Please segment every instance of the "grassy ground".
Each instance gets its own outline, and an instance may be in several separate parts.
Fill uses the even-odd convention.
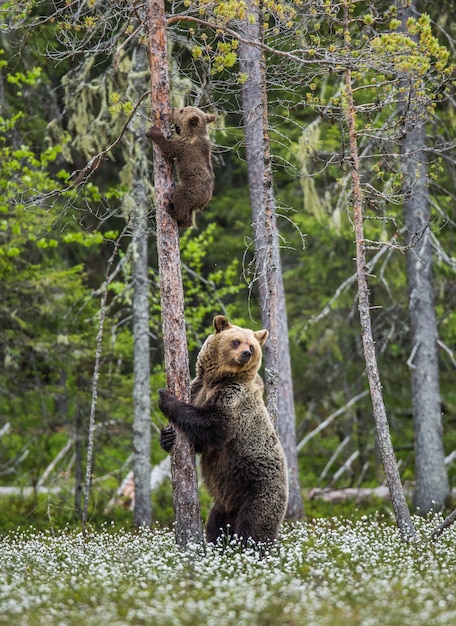
[[[176,548],[172,531],[157,530],[132,533],[110,527],[86,537],[71,531],[55,534],[21,530],[0,537],[0,624],[27,626],[131,626],[254,626],[349,626],[436,626],[456,623],[456,593],[454,582],[456,575],[456,525],[434,542],[429,541],[428,536],[441,519],[415,520],[420,540],[412,544],[402,543],[391,520],[370,515],[353,522],[338,518],[318,519],[310,523],[285,526],[280,540],[263,559],[254,551],[242,551],[234,544],[224,551],[214,546],[194,547],[184,552]]]

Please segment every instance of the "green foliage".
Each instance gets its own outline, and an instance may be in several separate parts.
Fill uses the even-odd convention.
[[[113,233],[83,233],[77,221],[66,219],[70,201],[74,207],[75,194],[62,190],[62,180],[69,176],[55,165],[61,158],[62,146],[44,148],[37,153],[30,146],[11,141],[11,137],[18,137],[24,132],[25,114],[19,113],[8,118],[0,118],[0,283],[3,296],[0,306],[0,350],[2,357],[0,364],[0,411],[6,423],[14,423],[14,428],[0,439],[2,458],[1,472],[5,483],[33,485],[67,440],[69,427],[75,415],[89,406],[90,388],[98,303],[88,287],[88,275],[77,249],[86,249],[93,258]],[[102,393],[100,400],[101,413],[108,412],[116,418],[121,405],[122,385],[118,385],[117,409],[113,411],[108,396]],[[41,73],[25,74],[17,71],[10,82],[17,87],[25,83],[33,88]],[[94,185],[86,197],[96,198]],[[103,471],[110,470],[110,464],[106,463]]]
[[[211,327],[212,319],[217,313],[224,312],[230,314],[229,304],[242,289],[238,279],[240,271],[238,259],[234,258],[225,265],[216,263],[212,266],[207,263],[208,254],[212,253],[213,246],[220,233],[220,228],[214,223],[208,226],[202,233],[194,235],[189,229],[183,236],[181,242],[183,270],[184,293],[188,342],[190,350],[201,346],[201,335],[203,340]],[[199,340],[195,345],[195,339],[199,336]]]

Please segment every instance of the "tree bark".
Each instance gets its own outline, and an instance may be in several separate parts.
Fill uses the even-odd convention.
[[[427,171],[425,122],[427,118],[426,103],[410,86],[414,95],[409,99],[410,109],[404,112],[406,133],[402,143],[404,181],[406,197],[403,208],[407,247],[406,258],[410,324],[411,356],[408,361],[411,372],[412,396],[415,442],[415,490],[413,503],[420,514],[425,515],[432,510],[439,511],[443,509],[450,492],[443,445],[438,354],[438,334],[435,313],[430,224],[431,214]],[[404,12],[403,25],[414,12],[414,4]]]
[[[150,354],[148,297],[149,293],[148,266],[148,238],[149,234],[148,219],[148,195],[146,183],[148,173],[145,136],[146,129],[143,123],[139,123],[135,129],[130,157],[134,160],[133,188],[131,196],[133,201],[132,214],[133,240],[133,324],[134,346],[134,387],[133,391],[134,411],[133,438],[134,459],[133,464],[135,490],[134,509],[133,517],[135,526],[152,525],[152,514],[150,480],[151,466],[150,455],[151,449]],[[134,57],[133,66],[134,76],[141,76],[147,65],[147,59],[144,47],[138,47],[133,51]],[[141,95],[144,87],[134,84],[133,89],[137,98]]]
[[[171,164],[163,158],[159,149],[154,149],[154,182],[157,234],[157,248],[159,268],[164,357],[168,389],[183,401],[189,401],[190,387],[189,365],[186,338],[184,312],[184,302],[181,272],[178,226],[167,211],[172,191],[172,179]],[[203,538],[200,514],[194,449],[179,431],[171,455],[171,463],[176,542],[184,547],[190,542],[202,542]],[[164,0],[148,0],[149,49],[149,62],[151,74],[151,100],[153,124],[161,129],[165,135],[170,136],[170,125],[169,82],[167,58],[166,24]]]
[[[288,327],[273,190],[264,56],[260,49],[241,42],[239,46],[239,56],[240,70],[248,76],[242,88],[242,105],[244,120],[249,185],[254,233],[256,261],[256,276],[258,283],[262,321],[263,326],[269,330],[269,338],[265,346],[265,368],[268,411],[278,430],[281,442],[287,459],[289,480],[289,497],[287,518],[299,519],[304,514],[298,472],[292,375],[288,338]],[[252,0],[247,0],[247,17],[239,27],[243,37],[258,41],[262,41],[262,7]]]
[[[74,443],[75,465],[75,479],[74,494],[75,512],[77,517],[80,518],[82,513],[82,505],[81,505],[83,489],[83,461],[82,457],[83,453],[82,449],[83,427],[83,420],[82,411],[79,401],[76,406],[74,421]]]
[[[400,534],[405,539],[415,539],[416,535],[402,486],[392,443],[382,393],[382,389],[376,356],[371,323],[369,298],[364,241],[363,206],[360,177],[360,171],[356,123],[356,113],[353,96],[351,70],[347,68],[345,72],[345,85],[346,111],[350,149],[350,171],[352,182],[353,217],[356,245],[356,258],[358,289],[358,305],[364,354],[367,374],[370,389],[378,442],[385,473],[391,495],[392,504]],[[344,7],[345,11],[346,41],[349,41],[348,25],[349,21],[349,0],[345,0]]]
[[[85,536],[87,531],[88,509],[89,505],[91,490],[94,453],[94,442],[96,423],[96,414],[98,395],[98,387],[101,367],[102,345],[106,315],[106,308],[111,278],[111,269],[119,248],[120,242],[125,233],[125,227],[115,243],[113,251],[107,263],[105,275],[105,283],[101,298],[98,328],[96,339],[95,361],[92,379],[92,387],[91,402],[88,429],[87,452],[86,464],[84,501],[82,513],[82,531]]]

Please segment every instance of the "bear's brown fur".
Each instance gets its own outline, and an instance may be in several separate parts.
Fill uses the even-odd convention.
[[[175,126],[177,136],[171,139],[166,138],[160,129],[152,126],[146,133],[159,147],[164,157],[176,163],[178,182],[172,195],[170,213],[180,227],[188,227],[194,223],[195,213],[202,211],[206,208],[212,198],[214,183],[214,176],[211,159],[211,144],[207,130],[207,124],[215,120],[215,116],[206,114],[198,108],[189,106],[178,110],[173,109],[171,113],[171,121]]]
[[[268,330],[254,331],[230,324],[226,317],[219,315],[214,318],[215,332],[206,339],[198,356],[196,368],[196,376],[191,385],[191,404],[182,402],[166,389],[159,390],[159,407],[172,424],[162,430],[161,445],[169,451],[175,440],[174,425],[183,432],[194,445],[197,452],[201,452],[201,465],[203,477],[214,502],[208,516],[206,527],[207,541],[214,542],[221,536],[237,535],[246,544],[249,538],[257,542],[269,542],[276,538],[287,507],[288,490],[286,461],[283,450],[263,401],[263,383],[258,373],[262,358],[262,347],[268,336]]]

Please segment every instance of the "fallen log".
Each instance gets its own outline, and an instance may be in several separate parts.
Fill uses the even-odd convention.
[[[336,504],[351,500],[358,502],[372,498],[390,500],[390,494],[388,486],[384,485],[371,488],[342,488],[338,489],[324,488],[315,488],[311,489],[306,493],[309,500],[317,499]],[[404,485],[404,492],[407,498],[412,498],[414,487],[413,483],[408,483]],[[451,490],[451,498],[456,500],[456,487]]]

